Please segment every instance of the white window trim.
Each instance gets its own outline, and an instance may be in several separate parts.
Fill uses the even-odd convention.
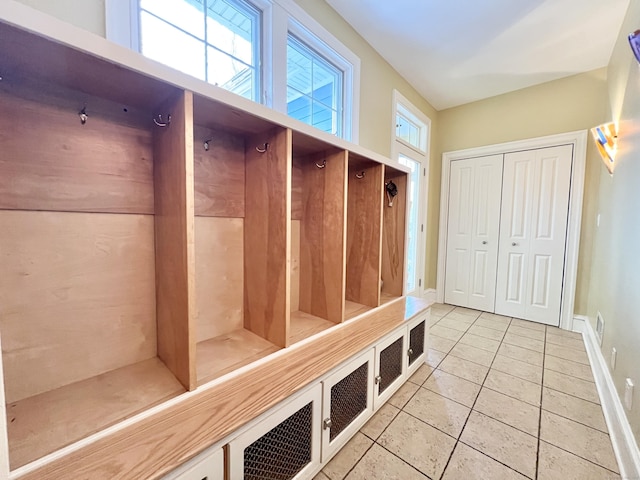
[[[292,33],[344,72],[343,97],[344,95],[342,138],[359,144],[360,80],[361,60],[357,56],[292,0],[251,0],[263,13],[262,38],[260,68],[262,82],[261,103],[286,114],[287,110],[286,100],[287,82],[286,61],[288,32]],[[139,38],[139,17],[138,0],[105,0],[106,34],[107,39],[136,51],[140,51]]]
[[[426,252],[428,201],[429,171],[430,165],[429,153],[431,141],[431,119],[427,116],[398,91],[394,89],[392,97],[391,136],[391,159],[399,164],[399,155],[403,154],[409,157],[420,161],[424,170],[420,176],[421,181],[420,185],[419,212],[418,217],[420,224],[424,226],[417,247],[418,262],[421,268],[417,277],[423,281],[417,286],[416,291],[420,297],[425,297],[426,287],[425,269],[426,265]],[[418,149],[396,137],[396,118],[398,111],[399,104],[426,126],[426,143],[425,150]],[[407,244],[404,248],[408,248],[408,240],[409,236],[407,231],[405,237]],[[407,230],[410,226],[407,221]]]
[[[281,53],[277,60],[283,61],[285,65],[277,64],[274,56],[274,77],[277,72],[282,74],[282,78],[274,78],[274,84],[279,86],[274,91],[274,109],[286,113],[287,109],[286,104],[286,54],[288,34],[290,32],[337,67],[344,72],[343,85],[343,127],[342,138],[359,144],[360,80],[361,59],[335,37],[304,10],[292,0],[273,0],[274,6],[281,7],[274,10],[274,30],[276,25],[275,15],[279,15],[281,19],[279,25],[286,25],[286,28],[278,38],[274,38],[274,45],[278,46],[276,50]]]

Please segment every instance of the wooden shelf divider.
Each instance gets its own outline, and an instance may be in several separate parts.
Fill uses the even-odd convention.
[[[165,127],[156,127],[154,131],[155,236],[157,329],[158,355],[188,391],[197,387],[196,375],[195,312],[194,191],[193,158],[193,97],[191,92],[183,91],[160,108],[158,112],[165,121],[171,115],[171,123]]]
[[[245,148],[245,190],[244,253],[244,328],[280,347],[287,347],[289,342],[290,296],[290,253],[291,233],[290,228],[291,208],[291,151],[292,137],[290,129],[276,128],[268,132],[247,137]]]
[[[389,297],[399,297],[403,295],[404,289],[405,247],[405,225],[408,194],[407,174],[385,164],[384,169],[385,184],[391,180],[396,184],[398,192],[390,207],[385,188],[382,189],[383,205],[382,269],[381,275],[383,282],[381,292]]]
[[[344,317],[344,300],[345,278],[344,260],[346,245],[345,223],[346,219],[346,193],[347,151],[332,149],[304,157],[299,162],[302,178],[302,214],[300,228],[300,270],[299,309],[303,312],[340,324]],[[325,164],[324,169],[316,166]]]

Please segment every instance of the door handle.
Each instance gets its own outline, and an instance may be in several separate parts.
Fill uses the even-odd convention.
[[[483,242],[482,240],[482,244],[485,245],[488,243],[485,239]]]
[[[518,243],[514,242],[513,241],[512,246],[516,247],[514,246],[518,246]]]

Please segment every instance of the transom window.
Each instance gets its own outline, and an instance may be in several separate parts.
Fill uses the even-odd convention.
[[[140,0],[140,50],[146,56],[201,79],[258,102],[261,83],[259,65],[261,12],[250,3],[237,0]]]
[[[287,113],[292,117],[298,119],[315,127],[338,136],[342,136],[343,111],[343,72],[296,37],[290,34],[288,39],[287,52]]]
[[[427,135],[428,131],[425,122],[421,120],[408,108],[399,102],[396,106],[396,130],[395,132],[396,140],[421,152],[426,154]]]

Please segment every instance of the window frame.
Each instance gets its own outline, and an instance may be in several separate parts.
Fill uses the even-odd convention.
[[[399,164],[400,154],[420,163],[423,170],[419,176],[420,180],[418,204],[418,222],[420,226],[416,252],[420,269],[416,270],[419,282],[415,290],[420,297],[424,297],[426,292],[426,242],[428,231],[427,217],[428,213],[428,196],[430,159],[429,152],[430,148],[432,124],[431,119],[427,116],[398,91],[394,89],[392,97],[391,134],[391,159]],[[423,148],[417,148],[397,136],[396,118],[399,111],[411,113],[412,121],[416,120],[425,127]],[[409,224],[407,220],[405,236],[405,247],[408,252],[409,234]],[[405,279],[405,288],[408,279]]]
[[[261,79],[260,92],[258,102],[283,113],[287,114],[287,57],[287,40],[290,33],[344,72],[343,77],[342,138],[355,143],[359,143],[360,79],[361,60],[357,56],[292,0],[246,0],[262,12],[261,40],[258,69]],[[105,0],[106,32],[107,39],[140,53],[140,39],[139,0]]]

